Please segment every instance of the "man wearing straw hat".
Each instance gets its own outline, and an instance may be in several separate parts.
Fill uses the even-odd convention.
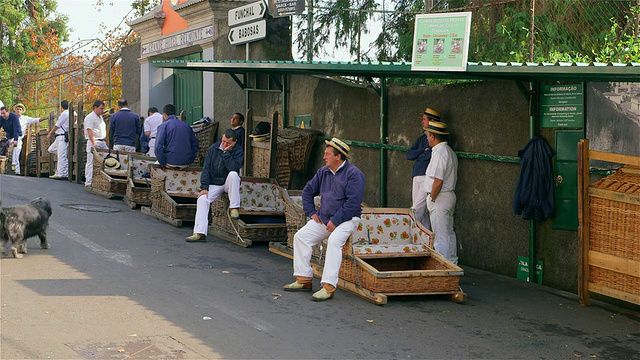
[[[19,103],[14,106],[14,112],[18,115],[22,133],[23,135],[18,140],[17,144],[13,150],[12,163],[12,167],[14,170],[16,175],[20,175],[20,154],[22,149],[23,143],[23,138],[27,131],[28,125],[35,124],[48,119],[48,117],[34,118],[24,115],[26,109],[23,103]]]
[[[435,121],[430,121],[426,130],[427,137],[429,144],[432,148],[432,156],[426,171],[424,187],[428,197],[427,206],[429,212],[432,229],[435,235],[434,249],[454,264],[458,263],[456,234],[453,229],[454,221],[453,217],[456,203],[455,187],[457,182],[458,161],[455,153],[448,145],[447,141],[448,137],[447,124]]]
[[[305,214],[312,219],[294,235],[294,275],[297,280],[284,286],[284,291],[311,291],[313,272],[310,262],[312,254],[312,247],[327,238],[327,249],[322,279],[322,288],[311,296],[313,301],[325,301],[333,298],[338,280],[338,275],[342,259],[342,248],[359,223],[361,212],[361,205],[364,193],[365,176],[358,168],[349,162],[349,146],[336,137],[325,141],[327,145],[323,157],[326,166],[320,168],[312,179],[307,183],[302,192],[303,208]],[[317,211],[314,205],[314,196],[321,194],[321,205]]]
[[[406,155],[407,160],[415,160],[412,173],[412,206],[417,220],[431,231],[431,226],[427,206],[427,195],[424,189],[425,172],[431,158],[432,150],[428,142],[425,131],[428,127],[429,121],[440,121],[441,117],[441,113],[431,108],[427,107],[423,113],[421,122],[423,133],[414,143]]]

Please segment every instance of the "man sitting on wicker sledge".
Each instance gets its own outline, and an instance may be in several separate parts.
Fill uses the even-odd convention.
[[[365,176],[359,169],[348,161],[350,147],[338,138],[324,141],[328,145],[323,156],[326,166],[320,168],[312,179],[307,183],[302,192],[303,208],[305,214],[312,219],[294,235],[294,274],[296,281],[283,287],[285,291],[311,291],[313,272],[310,262],[313,247],[327,238],[327,249],[322,280],[322,288],[311,296],[313,301],[325,301],[333,298],[338,280],[339,271],[342,260],[342,248],[359,223],[364,192]],[[321,204],[317,211],[314,204],[314,196],[321,194]]]
[[[224,191],[228,194],[230,203],[230,214],[231,218],[236,219],[239,217],[238,208],[240,208],[240,186],[241,180],[238,173],[243,164],[244,158],[244,153],[242,148],[236,145],[237,141],[235,132],[228,128],[223,134],[222,138],[209,147],[203,166],[201,176],[201,190],[198,196],[197,205],[193,235],[186,238],[186,242],[202,242],[206,241],[208,226],[208,217],[210,206]]]

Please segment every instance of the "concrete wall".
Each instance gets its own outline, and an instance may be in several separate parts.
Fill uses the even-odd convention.
[[[143,116],[147,116],[146,109],[141,109],[140,102],[140,66],[137,60],[140,53],[140,43],[135,44],[124,47],[121,52],[122,84],[122,96],[128,101],[129,107],[131,110]],[[117,99],[113,99],[113,107],[117,106]]]

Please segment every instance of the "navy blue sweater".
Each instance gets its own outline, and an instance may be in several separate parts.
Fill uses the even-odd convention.
[[[427,137],[423,133],[416,141],[408,151],[405,157],[409,160],[415,160],[415,161],[412,173],[412,178],[418,176],[425,175],[429,162],[430,162],[432,150],[428,143]]]
[[[539,221],[553,216],[555,208],[554,199],[554,182],[551,161],[553,154],[551,149],[547,143],[539,136],[534,136],[518,154],[520,158],[521,171],[517,183],[513,204],[513,210],[516,215],[522,214],[523,219],[531,219],[532,217]]]

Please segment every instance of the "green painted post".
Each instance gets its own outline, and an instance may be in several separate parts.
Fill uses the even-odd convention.
[[[537,283],[536,267],[537,263],[536,258],[536,221],[532,218],[529,222],[529,282],[533,283]],[[539,104],[538,99],[539,82],[534,82],[530,84],[530,119],[529,130],[530,138],[533,138],[536,134],[536,122],[538,118],[538,108]]]
[[[388,121],[387,117],[388,111],[387,107],[388,103],[388,94],[386,84],[386,78],[381,76],[380,81],[380,144],[387,144],[388,140]],[[387,176],[388,172],[387,159],[387,150],[383,148],[380,151],[380,207],[387,207]]]

